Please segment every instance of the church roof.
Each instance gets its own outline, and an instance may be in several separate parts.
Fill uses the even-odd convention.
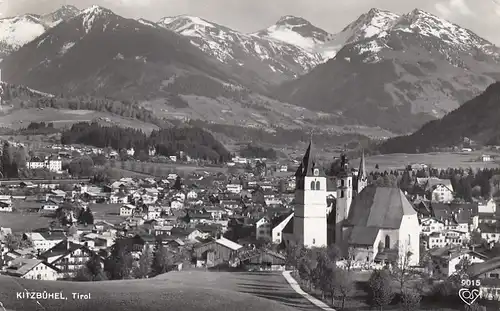
[[[318,168],[320,172],[320,176],[325,176],[324,172],[319,166],[316,160],[316,158],[313,151],[312,141],[310,141],[309,145],[305,153],[301,163],[298,168],[295,174],[295,177],[313,177],[314,175],[314,168]]]
[[[352,226],[371,227],[393,229],[399,229],[404,215],[416,215],[416,212],[409,201],[399,188],[379,187],[371,186],[365,188],[359,195],[355,197],[351,205],[347,221],[345,226]]]
[[[352,245],[357,245],[364,246],[368,245],[371,246],[373,245],[380,230],[380,228],[374,227],[354,226],[356,227],[353,227],[349,237],[349,244]]]

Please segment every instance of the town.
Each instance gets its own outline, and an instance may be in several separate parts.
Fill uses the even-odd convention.
[[[379,307],[389,305],[397,293],[405,306],[418,305],[424,297],[436,303],[444,298],[450,303],[461,304],[457,293],[463,279],[479,280],[480,299],[484,306],[500,300],[500,224],[496,200],[500,194],[500,169],[467,170],[455,168],[438,169],[422,164],[415,164],[392,171],[367,171],[364,152],[355,167],[344,152],[326,169],[317,162],[316,151],[312,140],[301,158],[283,161],[236,155],[216,171],[181,152],[163,159],[172,169],[148,168],[161,161],[152,148],[147,156],[136,151],[57,144],[38,144],[35,150],[21,143],[4,141],[2,153],[2,171],[5,178],[0,181],[1,272],[12,277],[39,280],[94,281],[152,277],[174,271],[293,271],[288,275],[304,288],[339,309],[349,306],[357,308],[357,282],[379,283],[372,288],[373,304]],[[188,173],[177,170],[187,163],[199,169]],[[390,285],[396,279],[398,290],[392,290]],[[116,172],[129,172],[129,177],[121,176]]]

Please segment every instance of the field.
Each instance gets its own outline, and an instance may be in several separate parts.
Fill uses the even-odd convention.
[[[171,173],[188,174],[193,172],[226,173],[228,168],[226,167],[220,167],[202,166],[190,165],[167,163],[139,162],[129,161],[124,162],[116,162],[114,167],[120,170],[122,174],[129,174],[133,176],[135,174],[153,176],[165,176]]]
[[[80,122],[87,122],[96,121],[104,125],[118,125],[124,127],[130,127],[142,130],[149,134],[153,129],[158,129],[158,127],[152,124],[139,121],[134,119],[121,117],[107,113],[88,110],[75,110],[63,109],[43,108],[45,109],[30,108],[11,111],[10,113],[4,115],[0,115],[0,127],[6,127],[16,129],[24,128],[28,126],[30,122],[53,122],[55,128],[62,128],[70,126],[75,123]]]
[[[294,292],[280,273],[241,273],[193,271],[189,272],[172,272],[160,277],[144,280],[108,281],[91,283],[83,282],[42,281],[19,279],[0,276],[0,300],[7,309],[32,311],[43,310],[58,310],[71,311],[75,310],[110,311],[118,310],[131,311],[139,310],[150,311],[160,310],[205,311],[233,310],[250,311],[268,311],[319,310],[299,295]],[[68,300],[40,300],[42,307],[38,306],[34,300],[16,299],[16,293],[25,290],[32,291],[46,291],[50,293],[61,292]],[[91,294],[91,300],[72,300],[72,293]]]
[[[49,226],[50,222],[55,220],[49,217],[43,217],[42,215],[34,213],[26,214],[27,213],[12,212],[14,213],[0,212],[0,227],[4,227],[11,228],[13,232],[24,232],[40,228],[45,228]]]
[[[436,153],[414,154],[393,154],[370,156],[365,159],[367,171],[374,171],[378,163],[380,171],[389,170],[401,169],[410,164],[426,164],[438,169],[455,168],[467,168],[471,167],[472,169],[493,168],[499,167],[499,165],[493,161],[491,162],[481,162],[477,159],[483,154],[495,155],[493,152],[486,152],[476,151],[474,152],[448,152]],[[351,160],[351,165],[357,169],[359,166],[359,159]]]
[[[104,220],[114,224],[122,223],[126,219],[119,215],[119,210],[122,204],[101,204],[97,203],[95,204],[90,204],[89,207],[93,213],[95,220]]]

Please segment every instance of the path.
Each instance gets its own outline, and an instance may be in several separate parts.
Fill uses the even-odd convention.
[[[284,271],[283,274],[284,277],[295,292],[301,295],[306,299],[319,308],[326,311],[336,311],[336,310],[330,307],[323,302],[314,297],[302,290],[300,286],[297,282],[291,275],[291,271]]]

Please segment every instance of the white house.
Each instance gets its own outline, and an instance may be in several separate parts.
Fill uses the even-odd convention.
[[[31,259],[19,257],[15,258],[5,270],[5,273],[9,275],[26,279],[45,280],[57,280],[59,277],[59,272],[61,271],[54,266],[48,263],[38,259]]]
[[[424,218],[426,219],[422,219],[420,224],[421,228],[421,233],[424,235],[430,235],[434,233],[438,233],[443,231],[445,226],[445,224],[441,221],[434,218]]]
[[[128,196],[127,194],[120,192],[118,193],[117,193],[110,195],[109,199],[111,204],[127,204],[129,203]]]
[[[8,201],[0,201],[0,212],[12,212],[13,210],[12,202],[10,200]]]
[[[450,188],[450,186],[442,184],[438,184],[433,187],[433,189],[431,193],[431,200],[434,202],[448,203],[452,201],[454,197],[452,188]]]
[[[243,188],[241,184],[229,184],[226,186],[226,190],[229,192],[237,194],[241,192]]]
[[[271,240],[271,235],[272,231],[270,218],[266,216],[264,216],[255,223],[256,237],[257,240],[262,239]]]
[[[186,194],[188,200],[194,200],[198,198],[198,193],[196,191],[192,190],[188,192],[187,195]]]
[[[478,211],[479,213],[490,214],[495,214],[496,212],[496,205],[495,201],[491,198],[490,199],[484,202],[479,202],[478,207]]]
[[[136,208],[134,205],[129,204],[125,204],[121,206],[120,211],[120,216],[128,217],[133,215],[134,212]]]
[[[430,254],[433,264],[433,273],[445,276],[450,276],[456,273],[456,272],[460,262],[463,258],[467,258],[472,264],[485,262],[486,257],[472,250],[467,249],[451,248],[441,248],[433,250]]]
[[[29,239],[33,242],[33,246],[37,251],[44,252],[50,249],[62,241],[65,237],[63,233],[57,232],[52,232],[30,232],[24,233],[23,238]]]
[[[272,229],[272,242],[276,244],[280,244],[282,242],[283,236],[283,231],[286,226],[290,221],[293,217],[294,215],[292,212],[291,214],[287,216],[284,220],[279,223],[273,228]]]

